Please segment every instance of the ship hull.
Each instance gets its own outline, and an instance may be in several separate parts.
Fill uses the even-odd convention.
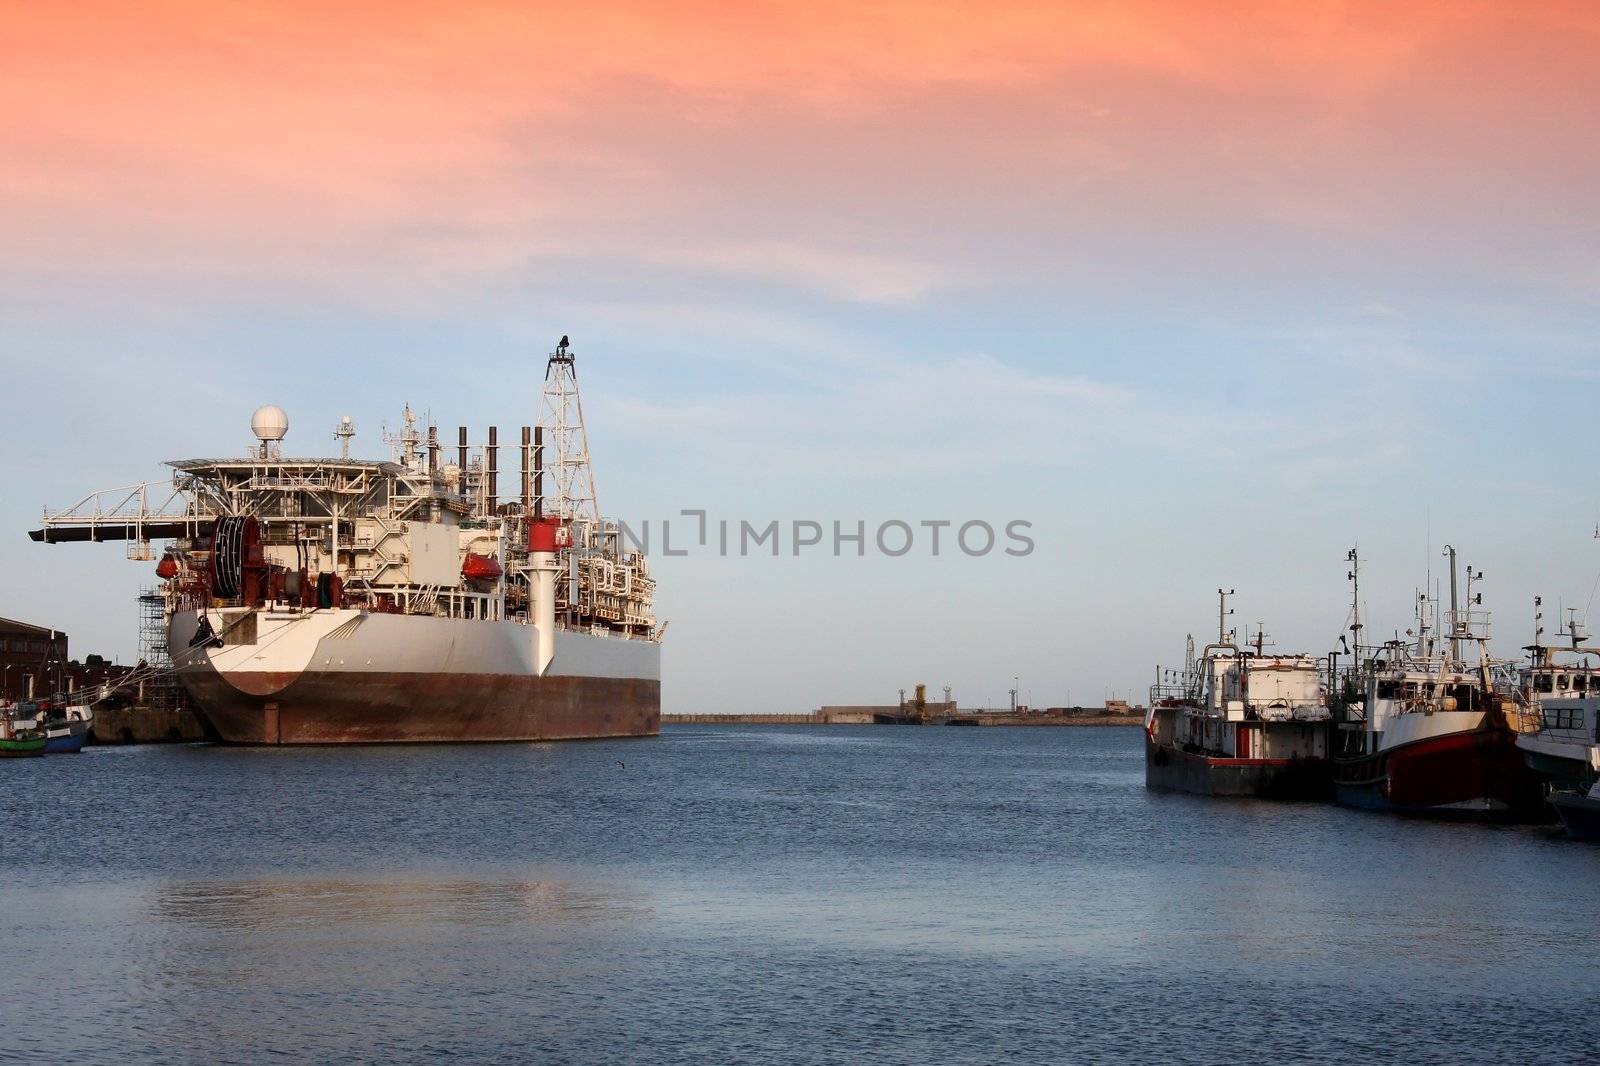
[[[1494,728],[1479,728],[1468,731],[1442,733],[1391,747],[1370,755],[1334,760],[1334,781],[1338,803],[1348,807],[1413,815],[1515,821],[1549,821],[1538,777],[1528,769],[1510,731]]]
[[[1547,781],[1550,790],[1586,790],[1596,781],[1594,772],[1586,760],[1539,752],[1523,751],[1524,760],[1529,769]]]
[[[1153,742],[1147,736],[1145,747],[1146,788],[1155,791],[1182,792],[1213,797],[1247,797],[1290,800],[1325,801],[1332,796],[1330,766],[1326,759],[1240,759],[1204,755]]]
[[[338,611],[257,620],[247,627],[225,616],[208,618],[211,630],[221,634],[222,646],[195,645],[200,620],[192,611],[173,615],[169,638],[178,672],[197,709],[223,742],[254,745],[554,740],[655,735],[660,731],[659,646],[648,642],[557,632],[556,657],[542,676],[533,668],[534,629],[518,623],[377,615]],[[235,639],[248,628],[248,640]]]
[[[1575,839],[1589,841],[1600,841],[1600,801],[1579,793],[1556,793],[1551,796],[1551,802],[1569,836]]]
[[[1564,791],[1587,792],[1596,779],[1595,771],[1589,762],[1589,740],[1580,734],[1581,739],[1555,738],[1543,733],[1520,734],[1516,743],[1524,761],[1531,771],[1545,781],[1549,792]]]

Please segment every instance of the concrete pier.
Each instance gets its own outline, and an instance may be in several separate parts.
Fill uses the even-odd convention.
[[[97,745],[152,743],[176,743],[202,741],[213,739],[200,719],[193,711],[182,708],[127,707],[123,708],[96,708],[87,743]]]

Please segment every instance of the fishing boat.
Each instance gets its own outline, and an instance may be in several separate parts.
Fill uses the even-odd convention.
[[[39,756],[44,754],[47,740],[42,733],[32,730],[19,729],[9,715],[0,714],[0,758]]]
[[[1570,648],[1544,646],[1540,599],[1535,599],[1535,642],[1525,648],[1532,660],[1520,675],[1524,709],[1516,743],[1527,766],[1542,779],[1550,791],[1586,794],[1599,778],[1590,752],[1600,743],[1600,667],[1590,662],[1590,655],[1600,655],[1600,648],[1585,645],[1588,635],[1573,608],[1558,635],[1570,639]]]
[[[19,703],[11,715],[12,729],[21,734],[40,735],[45,738],[44,754],[80,753],[92,727],[93,717],[92,709],[88,704],[80,703],[64,707],[51,701]]]
[[[1145,722],[1146,787],[1158,791],[1178,791],[1204,795],[1316,800],[1331,798],[1329,751],[1329,711],[1322,687],[1318,659],[1306,654],[1267,654],[1265,633],[1258,633],[1254,646],[1239,646],[1226,626],[1228,592],[1220,590],[1218,640],[1205,645],[1197,659],[1191,637],[1183,671],[1158,671]]]
[[[80,753],[92,727],[93,716],[87,707],[69,708],[64,717],[47,720],[44,725],[46,740],[46,754]]]
[[[1547,820],[1542,785],[1525,763],[1516,745],[1520,707],[1514,680],[1505,681],[1507,665],[1488,656],[1488,613],[1470,609],[1482,601],[1471,589],[1483,575],[1468,568],[1467,607],[1459,601],[1455,549],[1449,546],[1451,602],[1447,637],[1439,640],[1428,618],[1433,601],[1426,593],[1419,595],[1414,640],[1394,639],[1372,649],[1356,644],[1359,661],[1350,679],[1358,695],[1339,703],[1339,751],[1332,763],[1337,802],[1346,806],[1408,814],[1521,821]]]

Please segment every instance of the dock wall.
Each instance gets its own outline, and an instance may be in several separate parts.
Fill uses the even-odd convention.
[[[213,739],[198,716],[189,709],[130,707],[126,708],[96,708],[87,743],[97,745],[109,745],[143,743],[176,743],[202,741]]]

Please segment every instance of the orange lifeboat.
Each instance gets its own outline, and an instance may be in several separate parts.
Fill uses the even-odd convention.
[[[502,576],[502,569],[499,563],[492,557],[467,552],[461,570],[463,578],[470,581],[496,581]]]
[[[179,568],[175,558],[170,554],[164,554],[158,563],[156,570],[157,577],[163,580],[171,579],[178,574]]]

